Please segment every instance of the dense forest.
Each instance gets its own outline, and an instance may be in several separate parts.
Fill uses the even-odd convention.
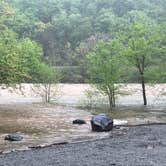
[[[12,71],[19,67],[24,72],[15,72],[12,77],[12,82],[18,79],[27,72],[31,73],[24,78],[26,82],[32,82],[37,81],[32,78],[36,71],[40,70],[45,64],[43,62],[52,67],[61,71],[61,82],[73,82],[75,83],[84,82],[88,79],[86,56],[90,52],[91,52],[99,41],[107,42],[118,36],[119,40],[123,41],[124,45],[127,43],[128,39],[132,34],[131,25],[137,21],[142,23],[148,25],[149,31],[148,35],[155,34],[156,31],[160,31],[160,35],[164,38],[159,42],[160,46],[164,47],[166,43],[166,38],[162,36],[166,35],[166,0],[0,0],[0,54],[7,54],[8,62],[5,61],[5,57],[0,59],[1,82],[10,82],[4,79],[6,75],[10,75]],[[153,62],[152,60],[149,70],[153,72],[148,77],[156,77],[155,81],[165,82],[165,71],[166,55],[158,52],[157,55],[152,55]],[[127,82],[138,82],[137,77],[138,73],[133,66],[130,70],[126,70],[130,76]],[[23,50],[22,55],[22,62],[13,56],[22,51],[19,50]],[[41,61],[39,70],[35,68],[39,68],[38,61]],[[8,54],[8,50],[11,50],[12,55]],[[14,62],[18,62],[16,66],[13,66]],[[156,74],[158,70],[161,75]],[[26,58],[29,64],[26,63]]]

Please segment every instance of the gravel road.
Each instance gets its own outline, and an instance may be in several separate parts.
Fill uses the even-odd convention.
[[[35,149],[28,151],[14,152],[7,154],[0,155],[0,166],[166,166],[166,125],[157,125],[155,126],[148,126],[134,127],[128,128],[114,129],[110,134],[110,138],[100,140],[75,143],[63,145],[54,146],[40,149]]]

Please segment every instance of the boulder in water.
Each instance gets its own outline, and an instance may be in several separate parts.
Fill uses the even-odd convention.
[[[100,132],[109,131],[113,129],[113,120],[105,115],[106,114],[99,114],[97,115],[93,117],[92,117],[91,121],[92,131]]]
[[[14,134],[10,134],[6,135],[4,139],[10,141],[20,141],[24,138],[22,136],[16,133]]]

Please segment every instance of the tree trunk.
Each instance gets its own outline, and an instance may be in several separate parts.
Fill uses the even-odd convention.
[[[147,105],[147,101],[146,94],[145,84],[144,75],[142,73],[141,78],[142,89],[143,99],[144,105]]]
[[[48,103],[49,98],[48,97],[48,85],[46,84],[43,86],[45,87],[44,91],[45,95],[45,103]]]
[[[113,84],[112,96],[113,102],[112,101],[113,105],[111,106],[115,107],[115,89]]]
[[[51,93],[50,95],[51,91],[51,84],[48,84],[48,103],[50,103],[50,98],[51,96],[50,97]]]
[[[113,106],[112,96],[110,93],[108,96],[109,100],[109,105],[111,111]]]
[[[113,87],[109,87],[108,90],[108,94],[109,102],[110,110],[113,110],[111,109],[115,107],[115,96],[114,85]]]

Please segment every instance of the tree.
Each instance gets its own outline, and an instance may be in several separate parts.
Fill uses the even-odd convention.
[[[57,69],[54,69],[43,63],[42,62],[39,66],[39,70],[37,78],[37,80],[39,84],[37,84],[36,83],[35,88],[37,88],[37,93],[41,95],[44,99],[44,100],[46,103],[50,103],[51,97],[54,95],[55,96],[58,90],[56,85],[54,84],[57,83],[58,83],[60,79],[60,74]]]
[[[41,71],[40,67],[42,63],[43,65],[42,59],[43,53],[41,48],[36,42],[32,41],[28,38],[24,38],[26,39],[20,39],[17,45],[19,58],[19,62],[20,70],[25,71],[23,72],[27,73],[27,76],[24,81],[32,83],[34,82],[38,82],[38,75],[40,75]]]
[[[9,84],[15,83],[30,82],[38,82],[38,78],[40,74],[41,77],[41,69],[43,64],[41,60],[42,54],[42,49],[38,46],[36,42],[34,42],[27,38],[23,39],[18,39],[17,34],[16,34],[11,30],[5,30],[0,32],[0,77],[0,83]]]
[[[80,53],[77,50],[82,43],[87,43],[87,40],[96,36],[103,36],[101,35],[109,36],[109,39],[116,37],[121,31],[126,31],[128,27],[133,21],[138,21],[144,17],[144,21],[150,19],[158,24],[163,24],[164,30],[166,26],[162,23],[166,21],[166,0],[102,0],[48,0],[44,1],[40,0],[0,0],[0,30],[9,29],[14,31],[20,39],[27,37],[35,41],[41,45],[45,59],[49,60],[53,66],[59,66],[62,68],[66,66],[76,66],[82,70],[84,70],[85,52],[80,57]],[[81,74],[79,81],[81,82],[87,79],[85,74]],[[70,79],[74,81],[74,78]]]
[[[19,64],[20,63],[20,59],[18,49],[18,41],[15,33],[9,30],[4,30],[6,31],[1,31],[0,36],[0,73],[1,77],[0,78],[0,83],[10,84],[11,83],[17,83],[23,80],[28,77],[26,72],[25,72]]]
[[[102,93],[108,96],[109,104],[111,109],[116,106],[115,105],[115,96],[117,88],[116,82],[117,83],[122,82],[123,68],[123,64],[124,62],[122,54],[123,47],[119,39],[113,39],[110,42],[106,43],[102,42],[102,41],[98,43],[98,44],[92,53],[88,54],[87,57],[88,65],[88,69],[90,77],[90,82],[95,85],[98,90]]]
[[[156,59],[160,59],[160,53],[161,55],[163,51],[162,42],[162,35],[158,26],[149,22],[145,22],[137,21],[130,26],[128,33],[128,37],[125,42],[127,46],[125,54],[130,63],[136,68],[139,74],[139,78],[138,78],[140,81],[142,86],[142,90],[143,100],[144,105],[147,105],[146,89],[145,84],[146,82],[151,80],[147,80],[146,73],[149,70],[147,69],[153,65],[151,64],[155,64],[156,60]]]
[[[13,16],[15,13],[14,9],[10,7],[8,3],[4,0],[1,0],[0,3],[0,29],[4,29],[3,30],[7,27],[7,24],[12,20],[10,19],[14,17]]]

